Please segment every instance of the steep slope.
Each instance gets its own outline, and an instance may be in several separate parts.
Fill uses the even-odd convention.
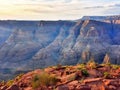
[[[0,47],[1,47],[3,43],[7,40],[9,36],[12,32],[13,31],[12,20],[11,22],[7,21],[0,21]]]
[[[13,29],[12,27],[11,33],[8,37],[4,42],[0,49],[0,65],[1,71],[3,74],[5,70],[7,74],[15,73],[16,70],[29,70],[25,67],[28,66],[28,62],[32,60],[31,59],[39,50],[44,48],[48,46],[48,45],[54,41],[54,40],[58,35],[62,27],[67,23],[67,26],[65,27],[69,27],[74,24],[74,22],[62,21],[39,21],[41,22],[35,21],[12,21],[14,22],[10,21],[12,22]],[[6,69],[7,70],[10,71],[7,73]],[[4,74],[0,76],[4,76]],[[7,23],[6,25],[8,25]],[[32,64],[33,66],[33,63]]]
[[[80,28],[80,24],[83,22],[79,22],[74,25],[76,26],[72,26],[72,27],[68,25],[64,25],[61,29],[59,34],[52,43],[47,46],[46,48],[40,49],[40,51],[33,57],[33,61],[31,62],[36,63],[33,65],[40,67],[45,67],[50,65],[54,65],[61,62],[60,60],[59,62],[61,55],[61,51],[62,53],[63,48],[68,48],[72,46],[70,45],[75,43],[74,42],[76,37],[77,36],[73,35],[79,33],[76,31]],[[68,45],[69,43],[69,47]],[[75,60],[74,62],[76,62]]]
[[[86,21],[81,21],[77,22],[74,26],[69,29],[69,32],[67,31],[67,34],[60,34],[62,33],[66,31],[66,30],[59,30],[61,31],[57,38],[49,45],[45,48],[41,49],[40,50],[33,58],[32,61],[32,65],[34,62],[34,67],[38,66],[39,67],[44,67],[42,66],[54,65],[58,63],[65,64],[63,65],[69,64],[69,65],[78,63],[79,62],[81,63],[89,61],[92,57],[97,62],[102,63],[107,52],[108,54],[110,50],[115,45],[117,45],[118,47],[114,48],[114,51],[118,52],[117,54],[114,54],[117,55],[112,57],[113,56],[109,55],[113,58],[111,60],[111,62],[116,63],[113,61],[117,59],[116,65],[117,64],[119,64],[119,57],[115,57],[120,55],[119,52],[119,45],[118,43],[120,42],[119,37],[116,35],[119,34],[119,28],[120,26],[116,24],[112,24],[101,22],[89,20],[84,20]],[[114,39],[117,37],[116,42]],[[113,29],[111,28],[114,27]],[[113,53],[112,54],[114,55]]]

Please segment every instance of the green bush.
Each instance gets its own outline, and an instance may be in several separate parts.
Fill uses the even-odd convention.
[[[32,85],[33,89],[38,88],[40,85],[39,76],[37,75],[35,75],[32,81]]]
[[[82,69],[81,71],[83,76],[87,77],[88,75],[89,77],[89,74],[87,70],[86,69]]]
[[[40,87],[40,86],[44,86],[55,85],[58,81],[58,79],[56,77],[52,76],[47,73],[44,72],[38,75],[35,75],[33,78],[32,82],[32,86],[34,89]]]
[[[104,72],[104,78],[109,78],[110,76],[109,72]]]

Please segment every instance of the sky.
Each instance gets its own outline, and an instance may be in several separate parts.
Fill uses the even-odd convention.
[[[0,0],[0,19],[3,20],[72,20],[79,19],[84,16],[97,16],[114,15],[119,15],[120,13],[120,0]]]

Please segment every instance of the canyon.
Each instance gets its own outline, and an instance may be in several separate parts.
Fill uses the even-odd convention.
[[[119,15],[117,16],[106,16],[102,17],[96,16],[86,16],[80,19],[76,20],[72,20],[46,21],[22,21],[12,20],[0,21],[0,73],[0,79],[6,79],[15,74],[32,70],[40,68],[42,68],[59,64],[64,65],[74,65],[78,63],[85,63],[92,59],[94,59],[95,62],[100,63],[106,62],[108,61],[113,64],[120,64],[120,17]]]

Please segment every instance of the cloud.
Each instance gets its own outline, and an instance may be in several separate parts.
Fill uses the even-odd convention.
[[[24,9],[23,11],[27,12],[31,12],[29,13],[33,12],[31,13],[42,14],[55,13],[57,12],[53,10],[49,10],[45,9],[47,10],[37,9]]]
[[[113,5],[109,5],[108,7],[120,7],[120,4],[111,4]]]
[[[50,19],[48,20],[55,19],[74,19],[79,18],[86,15],[108,15],[113,13],[114,14],[119,14],[120,1],[118,0],[96,0],[98,1],[92,0],[0,0],[0,17],[6,19],[6,18],[11,19]]]
[[[91,7],[85,7],[82,9],[95,9],[104,8],[104,6],[95,6]]]

